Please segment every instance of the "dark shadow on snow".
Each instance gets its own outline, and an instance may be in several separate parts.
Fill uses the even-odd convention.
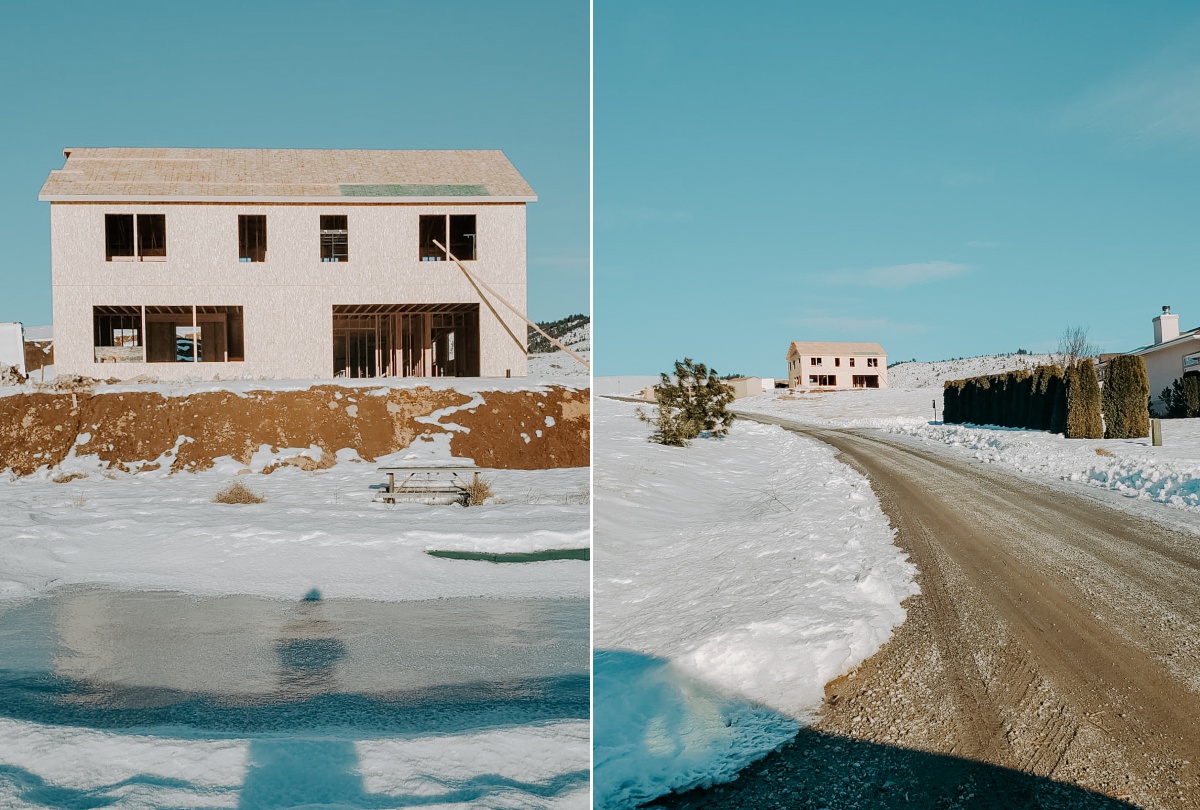
[[[770,805],[791,808],[857,808],[879,810],[926,808],[942,810],[1127,810],[1136,806],[1063,782],[958,757],[929,753],[836,736],[808,728],[801,730],[794,741],[745,769],[735,782],[663,797],[644,806],[658,808],[734,808],[759,806],[761,795],[779,793]]]

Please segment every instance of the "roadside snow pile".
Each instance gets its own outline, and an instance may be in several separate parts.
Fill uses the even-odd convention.
[[[598,808],[628,808],[670,791],[731,779],[737,771],[790,739],[821,707],[824,685],[875,653],[905,616],[900,601],[916,592],[913,567],[892,543],[893,533],[865,479],[835,460],[833,449],[769,426],[739,421],[726,439],[699,440],[686,450],[647,443],[650,428],[636,420],[634,405],[598,399],[594,473],[596,553],[594,576],[595,709],[594,776]]]
[[[963,379],[983,375],[996,374],[1023,369],[1031,370],[1037,366],[1050,363],[1053,359],[1051,355],[1006,354],[930,362],[900,362],[888,368],[888,384],[890,388],[934,388],[941,389],[945,381]]]
[[[1178,419],[1163,421],[1164,447],[1152,447],[1149,439],[1115,440],[1069,440],[1058,434],[1009,428],[934,424],[889,426],[888,431],[939,443],[951,447],[984,463],[1000,463],[1024,475],[1045,476],[1081,483],[1180,508],[1200,511],[1200,419]]]

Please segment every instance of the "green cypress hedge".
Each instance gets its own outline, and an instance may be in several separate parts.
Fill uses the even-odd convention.
[[[1102,409],[1104,420],[1104,438],[1143,438],[1149,435],[1149,412],[1148,408],[1149,382],[1143,358],[1119,354],[1108,362],[1105,385],[1102,390]]]
[[[1070,368],[1063,370],[1053,366],[1049,375],[1046,404],[1047,428],[1050,433],[1064,433],[1066,426],[1067,408],[1066,393],[1068,373],[1072,372]]]
[[[1080,361],[1068,374],[1067,391],[1066,438],[1103,439],[1101,401],[1101,393],[1094,365],[1091,360],[1086,359]]]

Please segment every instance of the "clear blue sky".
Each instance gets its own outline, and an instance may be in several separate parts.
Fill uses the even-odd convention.
[[[1054,348],[1067,324],[1087,326],[1102,351],[1128,350],[1152,341],[1151,318],[1169,303],[1185,328],[1200,326],[1200,7],[1190,2],[698,3],[607,0],[595,11],[595,340],[598,375],[656,373],[686,354],[725,371],[782,377],[790,340],[879,340],[894,361]]]
[[[36,197],[49,171],[62,166],[66,146],[194,146],[198,147],[502,149],[539,195],[528,216],[529,312],[536,319],[553,319],[589,309],[589,12],[587,0],[440,0],[436,2],[122,2],[23,3],[6,8],[0,57],[0,104],[4,117],[0,172],[0,238],[6,246],[0,269],[0,320],[38,325],[50,322],[49,205]]]

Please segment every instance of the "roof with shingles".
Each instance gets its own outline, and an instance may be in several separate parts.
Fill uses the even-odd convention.
[[[797,341],[790,344],[787,357],[796,356],[879,356],[886,357],[886,352],[879,343],[861,342],[811,342]]]
[[[535,201],[537,195],[500,150],[364,150],[276,149],[131,148],[80,148],[63,150],[66,157],[64,168],[50,172],[38,199],[53,201],[92,200],[283,200],[369,202],[380,200],[411,201],[460,199],[481,202]]]

